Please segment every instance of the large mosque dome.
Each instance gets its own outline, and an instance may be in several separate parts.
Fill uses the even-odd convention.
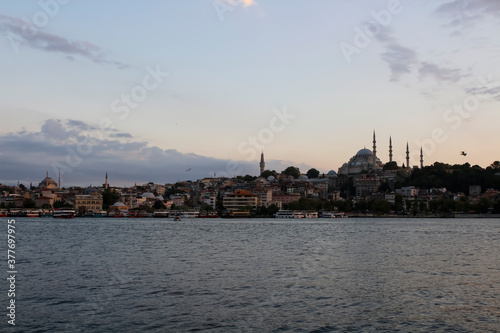
[[[382,168],[382,162],[374,155],[372,151],[366,148],[363,148],[356,153],[352,158],[339,169],[339,174],[344,175],[354,175],[359,174],[373,170],[373,171]]]
[[[56,182],[51,178],[47,176],[39,183],[38,187],[42,189],[54,189],[58,188],[58,186]]]

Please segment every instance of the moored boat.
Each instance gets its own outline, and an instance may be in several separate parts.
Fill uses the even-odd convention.
[[[299,211],[285,210],[280,210],[276,213],[275,214],[275,218],[304,218],[304,214],[303,213]]]
[[[74,218],[75,216],[75,210],[66,209],[64,210],[54,210],[53,213],[53,217],[56,218]]]

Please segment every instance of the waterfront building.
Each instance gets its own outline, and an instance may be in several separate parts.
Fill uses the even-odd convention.
[[[102,210],[103,206],[103,200],[102,195],[96,193],[91,194],[75,195],[75,211],[83,213],[86,212],[97,212]]]
[[[230,211],[242,210],[248,207],[255,209],[258,205],[258,196],[249,192],[245,190],[237,190],[233,193],[225,194],[223,198],[223,206]]]

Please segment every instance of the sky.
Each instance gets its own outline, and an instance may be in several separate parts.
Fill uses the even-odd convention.
[[[166,183],[214,176],[258,175],[261,151],[265,154],[266,168],[281,171],[292,164],[304,172],[313,167],[321,172],[336,171],[362,148],[372,149],[373,130],[377,139],[377,156],[384,162],[388,161],[388,144],[391,137],[396,161],[405,162],[406,143],[410,148],[411,165],[418,165],[421,147],[426,165],[437,162],[486,166],[499,159],[500,89],[500,2],[496,0],[369,0],[266,1],[262,0],[125,1],[64,0],[15,1],[0,0],[0,184],[38,184],[47,171],[56,181],[60,170],[63,185],[102,185],[106,171],[112,186],[125,186],[149,182]]]

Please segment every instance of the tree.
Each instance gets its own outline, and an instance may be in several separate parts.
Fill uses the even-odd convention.
[[[397,164],[397,162],[393,161],[391,162],[389,162],[384,165],[383,169],[384,171],[387,170],[398,170],[399,168]]]
[[[313,168],[312,168],[308,170],[306,174],[308,178],[313,179],[318,178],[318,177],[320,173],[317,169]]]
[[[499,168],[500,170],[500,161],[496,161],[494,162],[490,165],[492,169],[498,170]]]
[[[300,177],[300,172],[299,168],[292,166],[288,167],[281,173],[283,173],[288,176],[292,176],[296,179]]]
[[[105,189],[102,194],[103,200],[103,209],[107,210],[108,208],[119,200],[120,196],[115,189],[111,190],[110,188],[106,189]]]
[[[23,204],[23,208],[35,208],[35,203],[32,199],[28,198],[26,199],[24,199]]]
[[[261,177],[266,178],[266,179],[270,176],[276,177],[277,173],[275,170],[264,170],[266,171],[262,172]]]
[[[156,210],[165,209],[165,207],[164,203],[160,200],[156,200],[153,206],[154,209]]]

